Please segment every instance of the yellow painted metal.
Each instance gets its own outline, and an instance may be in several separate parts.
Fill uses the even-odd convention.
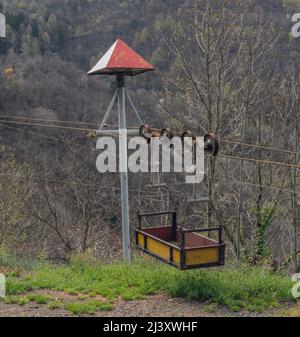
[[[180,251],[177,249],[173,249],[173,262],[179,265],[180,265]]]
[[[186,264],[187,266],[204,264],[217,263],[219,262],[219,247],[210,247],[206,248],[203,248],[190,250],[186,251]]]
[[[152,253],[158,256],[167,260],[170,260],[170,247],[166,244],[160,242],[148,237],[147,240],[147,249]]]
[[[145,237],[144,234],[138,233],[138,245],[142,248],[144,248]]]
[[[168,261],[172,260],[171,259],[170,252],[170,246],[166,243],[161,242],[149,237],[147,237],[147,250],[151,253],[156,255]],[[176,264],[180,265],[180,250],[173,247],[172,246],[173,262]],[[145,239],[145,235],[141,233],[138,233],[138,245],[139,247],[144,248]]]

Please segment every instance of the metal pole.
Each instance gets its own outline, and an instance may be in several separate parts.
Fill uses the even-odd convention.
[[[123,255],[125,263],[131,263],[130,246],[130,237],[129,214],[129,207],[128,184],[128,174],[127,139],[126,119],[125,104],[125,92],[124,75],[120,74],[121,75],[117,75],[117,82],[118,86],[117,90],[118,100],[119,131],[119,148],[120,154],[119,159],[121,187],[121,193],[122,215],[122,225],[123,247]]]
[[[130,104],[139,120],[140,125],[144,125],[144,123],[141,118],[134,104],[133,103],[131,98],[126,88],[125,87],[125,91]]]
[[[117,89],[111,101],[106,113],[100,126],[100,129],[98,130],[103,130],[104,127],[109,116],[114,105],[116,101],[117,95]]]

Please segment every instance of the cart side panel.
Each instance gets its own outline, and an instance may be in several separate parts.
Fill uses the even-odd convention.
[[[180,250],[178,249],[173,248],[173,262],[178,265],[180,265]]]
[[[162,242],[153,238],[148,236],[147,234],[138,232],[137,235],[137,246],[145,252],[150,254],[151,255],[159,258],[165,261],[166,262],[174,264],[179,266],[180,264],[180,248],[176,249],[174,246],[170,246],[167,242]]]
[[[219,263],[220,261],[220,256],[219,247],[206,247],[208,248],[203,248],[188,250],[186,252],[186,266],[188,267],[194,265],[208,264],[215,263]]]
[[[140,233],[138,233],[137,236],[137,245],[141,247],[142,248],[144,248],[145,242],[145,238],[144,234]]]
[[[152,238],[148,237],[147,240],[147,250],[153,254],[154,254],[168,261],[170,261],[170,248],[168,245],[158,241]]]
[[[143,229],[143,233],[144,232],[160,239],[161,240],[168,242],[172,241],[174,240],[173,235],[172,226],[164,226],[162,227],[157,227],[147,228]]]
[[[217,243],[218,242],[214,240],[199,233],[187,233],[185,237],[186,248],[196,248],[208,246],[215,246]]]

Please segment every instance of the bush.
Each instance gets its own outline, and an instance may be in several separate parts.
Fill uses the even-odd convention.
[[[193,299],[209,300],[226,306],[235,311],[246,309],[252,311],[263,311],[268,308],[277,306],[279,302],[293,300],[291,293],[291,289],[293,284],[292,280],[288,278],[261,267],[254,267],[250,268],[245,266],[238,269],[234,268],[227,268],[220,270],[205,270],[179,273],[176,279],[173,278],[165,287],[166,291],[173,297],[185,297]]]
[[[69,303],[65,305],[65,309],[73,313],[74,314],[93,314],[97,311],[109,311],[113,309],[113,308],[112,304],[108,303],[104,303],[99,301],[93,300],[95,301],[83,302],[77,302]]]

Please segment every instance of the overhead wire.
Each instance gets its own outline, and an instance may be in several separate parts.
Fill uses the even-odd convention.
[[[264,160],[257,159],[253,158],[243,157],[227,155],[220,154],[219,157],[229,159],[234,159],[244,161],[253,162],[262,164],[266,164],[270,165],[286,167],[300,169],[300,165],[296,164],[289,163],[279,162]]]
[[[290,154],[295,154],[300,155],[300,152],[290,150],[286,150],[270,147],[254,144],[246,143],[230,140],[220,139],[221,143],[233,144],[238,145],[255,148],[259,149],[272,151],[275,152],[280,152]]]
[[[23,130],[16,127],[10,126],[5,125],[0,123],[0,126],[11,129],[18,132],[27,133],[36,136],[44,138],[48,138],[50,139],[61,143],[62,142],[66,143],[70,145],[74,145],[80,147],[82,147],[89,150],[95,151],[97,151],[86,146],[76,143],[60,139],[55,137],[43,135],[38,133],[26,130]],[[70,185],[65,182],[66,181],[61,181],[50,179],[46,176],[43,176],[44,179],[38,178],[33,178],[36,180],[43,181],[47,182],[60,183],[67,185]],[[0,176],[5,176],[9,177],[13,176],[17,178],[21,178],[24,179],[28,178],[29,180],[29,177],[17,175],[4,175],[0,173]],[[139,189],[135,190],[136,189],[129,189],[129,191],[134,192],[139,192],[145,194],[148,192],[144,191],[143,191]],[[120,190],[120,189],[115,187],[104,187],[106,189],[112,189],[121,191]],[[97,184],[92,184],[90,185],[85,185],[88,186],[97,186]],[[102,184],[98,184],[98,185],[103,187],[104,186]]]
[[[3,124],[0,123],[0,126],[14,130],[20,132],[29,134],[43,138],[50,139],[56,142],[61,143],[65,143],[70,145],[74,145],[80,147],[94,151],[96,151],[95,150],[84,145],[76,143],[62,139],[56,137],[50,136],[45,135],[41,134],[31,131],[20,129],[16,127]]]
[[[226,181],[232,184],[234,184],[238,185],[242,183],[242,184],[250,186],[263,188],[273,190],[280,192],[285,192],[293,194],[294,193],[300,195],[300,190],[299,192],[291,190],[285,188],[281,188],[278,186],[268,185],[262,184],[248,183],[250,182],[240,181],[239,180],[232,178],[222,178],[223,181]]]
[[[32,177],[16,175],[8,174],[0,174],[0,176],[11,177],[15,177],[19,179],[23,179],[41,181],[45,182],[61,184],[65,185],[70,186],[71,184],[65,181],[50,179],[46,176],[38,177]],[[48,138],[52,140],[86,148],[87,149],[91,149],[83,145],[53,137],[44,135],[26,130],[22,130],[15,127],[0,124],[0,126],[6,127],[14,130],[19,132],[23,132],[40,137],[44,138]],[[295,193],[300,196],[300,192],[289,190],[285,188],[281,188],[269,185],[262,185],[246,182],[245,181],[241,183],[249,186],[266,188],[272,190],[280,191],[290,193]],[[148,191],[143,191],[140,187],[136,190],[137,189],[129,189],[130,192],[139,193],[139,195],[143,194],[146,199],[155,201],[157,196],[162,196],[160,195],[147,195]],[[106,187],[101,184],[81,184],[88,186],[101,186],[101,188],[109,190],[120,191],[120,188],[114,187]],[[235,179],[222,179],[233,184],[240,184],[241,182]],[[237,157],[220,155],[221,157],[233,159],[232,158],[243,160],[247,160],[245,158],[241,158]],[[252,161],[265,163],[269,164],[271,162],[267,161],[257,160],[253,159]],[[286,163],[276,163],[279,165],[285,164]],[[286,164],[289,168],[291,165]],[[296,164],[297,168],[300,167]]]
[[[36,118],[32,117],[20,116],[16,116],[0,115],[0,118],[18,119],[23,120],[35,121],[39,121],[51,123],[60,123],[69,124],[88,125],[99,126],[100,124],[88,122],[72,121],[61,120],[51,119]]]
[[[95,130],[94,129],[80,128],[66,126],[43,124],[38,123],[22,122],[15,121],[1,120],[0,118],[0,122],[5,123],[20,125],[34,126],[41,127],[51,128],[58,129],[70,130],[77,131],[84,131],[95,132]]]
[[[0,122],[16,123],[22,125],[26,125],[54,127],[59,127],[55,125],[32,123],[16,121],[11,121],[7,119],[36,121],[48,123],[64,124],[83,125],[89,125],[99,127],[99,124],[95,123],[87,122],[73,121],[59,120],[49,119],[35,118],[31,117],[0,115]],[[236,141],[234,140],[220,139],[220,143],[232,144],[255,148],[259,149],[272,151],[285,153],[290,154],[295,154],[300,155],[300,152],[289,150],[280,149],[272,147],[262,146],[264,145],[253,144]],[[82,131],[97,131],[93,129],[82,128],[60,127],[66,129]],[[118,126],[111,124],[107,124],[107,126],[118,127]],[[128,127],[128,129],[135,129],[140,127]],[[1,120],[1,119],[5,118],[6,120]]]
[[[7,122],[11,122],[6,119],[22,120],[24,120],[42,122],[49,123],[64,124],[83,125],[89,125],[97,127],[97,129],[99,128],[100,124],[98,123],[85,122],[75,121],[58,120],[52,119],[46,119],[29,117],[21,116],[14,116],[0,115],[0,121]],[[106,124],[106,126],[115,127],[119,127],[113,124]],[[129,129],[135,129],[140,127],[126,127]],[[4,117],[6,120],[3,120]],[[97,131],[96,130],[92,130],[95,131]]]
[[[86,132],[96,132],[96,130],[92,129],[77,127],[55,125],[36,123],[5,120],[0,120],[0,122],[5,123],[18,125],[31,126],[50,128],[66,130]],[[224,158],[240,160],[265,164],[281,166],[300,169],[300,165],[291,163],[287,163],[271,161],[245,157],[234,156],[230,155],[220,154],[219,156]],[[294,154],[300,154],[299,152],[279,149],[263,146],[252,144],[245,143],[234,141],[220,140],[223,142],[240,145],[267,150],[274,151],[278,151],[283,153]],[[102,131],[103,134],[112,135],[107,131]],[[61,121],[59,122],[63,123],[66,121]],[[77,123],[75,122],[70,122],[71,123]]]

